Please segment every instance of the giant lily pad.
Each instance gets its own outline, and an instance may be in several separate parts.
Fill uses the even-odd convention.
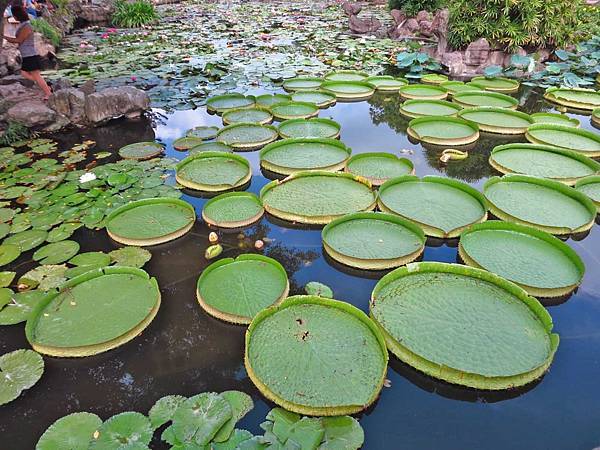
[[[175,140],[172,144],[174,149],[180,151],[186,151],[203,144],[204,143],[204,139],[192,136],[185,136]]]
[[[535,123],[554,124],[568,126],[576,128],[580,127],[580,121],[565,114],[540,112],[538,113],[534,113],[530,115],[534,122]]]
[[[305,170],[319,170],[336,171],[343,168],[352,151],[337,139],[298,138],[297,139],[287,139],[272,143],[261,150],[260,155],[260,163],[262,167],[272,172],[286,175]]]
[[[597,108],[593,110],[591,118],[591,123],[595,126],[600,128],[600,108]]]
[[[262,125],[255,123],[236,123],[225,127],[220,130],[217,136],[217,141],[230,146],[235,150],[242,151],[256,150],[271,142],[275,141],[278,137],[278,129],[269,125]]]
[[[483,88],[487,91],[507,93],[513,93],[518,91],[520,84],[518,81],[512,79],[500,77],[496,77],[490,78],[482,76],[472,78],[471,82]]]
[[[400,158],[395,155],[384,152],[373,152],[371,153],[363,153],[355,155],[348,160],[345,167],[345,171],[367,179],[373,186],[379,186],[391,178],[414,173],[414,166],[412,162],[406,158]]]
[[[527,129],[526,137],[531,143],[549,145],[579,152],[590,157],[600,157],[600,135],[590,131],[566,126],[550,124],[534,124]]]
[[[176,179],[182,185],[192,189],[209,192],[215,192],[229,190],[246,184],[251,178],[251,171],[250,166],[247,160],[238,155],[222,152],[214,152],[206,151],[191,155],[186,158],[177,165]]]
[[[340,134],[340,125],[336,122],[332,120],[323,118],[314,118],[310,119],[295,119],[282,122],[279,126],[279,135],[283,138],[337,138]]]
[[[266,397],[288,410],[302,414],[330,416],[356,413],[366,408],[375,401],[383,385],[388,357],[383,337],[375,325],[358,309],[347,303],[314,296],[297,296],[288,298],[279,306],[265,309],[256,315],[246,333],[245,364],[249,377]]]
[[[152,439],[153,431],[149,419],[145,416],[137,412],[123,412],[112,417],[102,423],[98,429],[98,437],[92,440],[89,447],[90,450],[102,450],[125,449],[138,450],[146,449]]]
[[[451,96],[459,92],[476,91],[480,91],[484,90],[480,87],[469,83],[465,83],[460,81],[456,81],[446,81],[441,83],[440,86],[447,90],[450,97]]]
[[[522,134],[526,132],[528,127],[534,123],[534,122],[528,114],[521,112],[505,108],[491,107],[478,107],[474,108],[468,108],[463,110],[458,113],[458,117],[478,124],[480,130],[486,132],[502,134]]]
[[[327,73],[324,77],[326,81],[339,82],[357,82],[365,80],[369,76],[368,73],[359,71],[351,70],[340,70]]]
[[[517,143],[498,146],[494,148],[489,159],[490,165],[504,174],[513,173],[547,178],[562,182],[568,185],[573,185],[579,179],[600,172],[600,163],[579,153],[550,146],[534,144],[525,144]]]
[[[231,110],[223,114],[222,118],[225,125],[228,125],[240,123],[255,123],[263,125],[271,123],[273,119],[273,115],[266,109],[257,107],[246,108]]]
[[[289,102],[281,103],[275,105],[270,108],[273,115],[276,119],[281,121],[295,119],[305,119],[313,117],[319,114],[319,108],[316,104],[312,103],[293,101]]]
[[[564,106],[572,108],[591,111],[596,108],[600,107],[600,92],[591,89],[575,88],[567,88],[549,87],[544,94],[544,98],[554,103]]]
[[[443,83],[448,81],[448,76],[442,74],[434,73],[430,73],[422,76],[420,80],[423,83],[435,85],[440,85]]]
[[[487,270],[505,278],[521,286],[531,295],[538,297],[556,297],[565,295],[572,291],[581,283],[585,269],[583,261],[571,247],[552,235],[527,226],[498,221],[490,221],[485,223],[475,225],[461,234],[459,249],[460,256],[468,265]]]
[[[484,198],[478,191],[464,183],[450,179],[432,176],[427,176],[421,179],[415,176],[408,175],[393,179],[383,184],[379,189],[378,206],[383,211],[396,214],[420,225],[428,236],[447,238],[455,237],[472,224],[482,222],[487,219],[486,203]]]
[[[266,211],[275,216],[284,220],[310,224],[325,224],[341,216],[349,213],[372,210],[375,206],[375,196],[368,183],[350,174],[317,171],[298,172],[281,181],[274,181],[264,186],[261,191],[260,196]]]
[[[109,215],[106,220],[106,228],[109,235],[115,241],[129,245],[154,245],[170,241],[182,236],[191,229],[195,221],[195,213],[193,207],[185,201],[172,198],[166,197],[162,198],[154,198],[135,201],[124,205],[118,208]]]
[[[399,92],[401,97],[408,100],[412,99],[427,100],[443,100],[448,96],[448,92],[443,88],[439,86],[424,84],[411,84],[400,87]]]
[[[33,259],[41,264],[59,264],[70,259],[78,253],[80,246],[76,241],[65,240],[55,243],[51,243],[40,248],[33,254]]]
[[[87,412],[77,412],[63,417],[54,422],[44,433],[40,438],[36,446],[36,450],[88,450],[90,443],[93,439],[94,434],[102,424],[102,420],[95,414]]]
[[[597,208],[600,213],[600,176],[596,175],[592,175],[594,176],[589,176],[577,181],[575,185],[575,189],[589,197],[593,201]]]
[[[383,331],[388,347],[399,359],[430,376],[452,383],[479,389],[494,390],[508,389],[527,384],[542,376],[550,366],[559,341],[558,335],[552,333],[552,319],[541,304],[518,286],[488,271],[452,264],[424,262],[397,269],[380,280],[373,291],[370,306],[371,316]]]
[[[288,295],[289,287],[287,275],[284,268],[275,260],[262,255],[248,254],[242,254],[235,259],[229,258],[224,258],[208,266],[201,274],[197,284],[197,298],[203,309],[211,315],[225,321],[240,324],[249,324],[254,316],[263,309],[280,303]]]
[[[479,139],[479,129],[477,124],[459,118],[444,116],[431,116],[429,117],[421,117],[413,119],[409,122],[409,126],[407,130],[408,135],[413,138],[430,144],[450,146],[458,146],[473,143]]]
[[[203,140],[209,140],[215,138],[219,128],[214,126],[198,126],[188,130],[186,133],[186,136],[193,137]]]
[[[44,362],[41,356],[32,350],[20,349],[0,355],[0,405],[3,405],[14,400],[25,390],[30,388],[35,385],[42,375],[44,370]]]
[[[564,235],[585,231],[592,227],[596,213],[596,208],[591,200],[579,192],[559,182],[540,178],[520,175],[506,175],[502,178],[496,177],[490,178],[484,186],[484,194],[487,199],[490,212],[502,220],[530,226],[553,234]]]
[[[402,104],[399,112],[408,117],[414,118],[428,116],[455,116],[462,108],[457,104],[443,100],[408,100]]]
[[[251,193],[243,192],[229,192],[217,196],[207,201],[204,206],[202,212],[202,218],[207,224],[223,228],[239,228],[247,226],[259,221],[265,211],[260,200],[257,196]]]
[[[148,326],[155,316],[160,306],[160,293],[157,282],[142,270],[128,267],[104,267],[106,268],[89,271],[65,283],[58,292],[52,292],[35,306],[27,321],[26,328],[27,339],[36,351],[52,356],[73,357],[89,356],[109,350],[124,344],[137,336]]]
[[[518,100],[510,96],[504,94],[492,92],[465,91],[454,94],[452,101],[465,108],[486,106],[503,108],[516,109],[518,105]]]
[[[189,154],[190,156],[197,153],[208,151],[233,152],[232,147],[220,142],[214,142],[207,142],[200,145],[194,147],[189,150]]]
[[[300,91],[296,92],[291,96],[291,100],[295,102],[305,102],[312,103],[316,105],[320,108],[326,108],[332,105],[336,102],[336,95],[324,91],[318,90],[314,91]]]
[[[403,86],[408,84],[408,80],[400,78],[395,78],[391,76],[374,76],[368,78],[364,81],[375,86],[376,90],[383,92],[397,92]]]
[[[256,104],[265,108],[268,108],[276,104],[292,100],[291,96],[286,94],[272,94],[274,95],[267,94],[263,94],[265,95],[260,95],[256,97]]]
[[[336,219],[325,227],[322,232],[322,240],[325,251],[335,260],[349,266],[364,269],[380,270],[394,268],[413,261],[423,252],[425,243],[425,236],[423,232],[417,225],[393,215],[378,213],[355,213]]]
[[[118,152],[121,157],[125,159],[142,160],[149,159],[159,155],[164,151],[164,147],[160,144],[156,142],[138,142],[121,147]]]
[[[206,103],[207,110],[213,113],[222,114],[230,110],[244,108],[249,108],[255,105],[255,101],[254,97],[247,97],[241,94],[232,93],[234,94],[228,94],[216,96],[209,98]]]
[[[324,80],[320,78],[310,77],[297,77],[284,81],[283,86],[284,90],[289,92],[293,92],[311,90],[319,89]]]
[[[327,92],[334,94],[339,101],[359,101],[368,99],[375,93],[375,86],[365,82],[359,81],[326,81],[321,85],[321,89]]]

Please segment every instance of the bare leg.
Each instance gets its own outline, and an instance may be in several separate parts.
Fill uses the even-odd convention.
[[[30,73],[23,70],[20,71],[21,75],[25,78],[32,81],[35,81],[32,77]]]
[[[44,100],[48,99],[52,93],[51,90],[42,76],[39,70],[29,72],[21,70],[22,72],[26,78],[30,79],[36,82],[40,88],[44,93]]]

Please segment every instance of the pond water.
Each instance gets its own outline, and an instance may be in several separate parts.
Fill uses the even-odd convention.
[[[513,392],[487,393],[453,386],[425,377],[391,356],[387,378],[391,383],[372,407],[358,417],[366,435],[364,449],[524,449],[589,450],[600,445],[600,301],[600,228],[596,225],[582,241],[567,241],[585,261],[587,271],[582,285],[573,296],[561,304],[548,307],[562,341],[550,370],[542,380]],[[196,280],[206,264],[204,256],[209,230],[199,220],[192,231],[176,241],[149,248],[154,257],[144,268],[159,281],[163,298],[159,314],[143,334],[124,346],[100,355],[78,359],[44,358],[47,366],[40,382],[16,400],[0,408],[0,448],[8,450],[32,449],[43,431],[58,418],[75,411],[91,411],[104,418],[123,411],[147,412],[157,399],[170,393],[190,396],[203,391],[243,390],[253,396],[255,407],[237,426],[259,434],[259,424],[273,404],[266,402],[248,378],[243,365],[244,327],[225,324],[205,314],[195,298]],[[438,152],[408,142],[406,135],[407,122],[398,112],[398,96],[378,96],[366,102],[339,104],[320,113],[342,124],[341,140],[356,153],[379,150],[399,154],[413,160],[417,175],[437,174],[463,180],[480,189],[486,179],[494,174],[486,161],[492,148],[509,140],[484,134],[467,160],[440,165]],[[245,240],[235,233],[222,235],[226,257],[253,250],[253,240],[267,237],[264,253],[280,261],[289,273],[292,294],[302,293],[304,284],[315,279],[332,287],[336,297],[367,311],[370,294],[380,275],[341,267],[323,256],[320,231],[294,228],[266,216],[260,222],[244,231]],[[117,122],[101,128],[56,136],[62,149],[88,138],[97,141],[97,149],[115,150],[128,143],[157,139],[167,144],[167,155],[181,159],[187,154],[173,150],[171,143],[188,129],[200,125],[221,125],[221,119],[201,109],[168,113],[157,110],[154,120],[145,119],[138,122]],[[116,249],[105,231],[95,232],[80,228],[73,237],[81,243],[82,251]],[[28,347],[22,324],[0,328],[0,353]],[[424,261],[457,262],[456,243],[427,243]],[[552,110],[536,90],[522,92],[520,109],[528,112]],[[254,170],[249,191],[257,193],[269,181],[259,170],[258,152],[245,153]],[[35,265],[22,257],[4,271],[18,266],[19,275]],[[205,200],[185,194],[183,199],[193,204],[199,217]],[[590,117],[578,116],[584,128],[590,128]],[[151,448],[165,448],[156,435]]]

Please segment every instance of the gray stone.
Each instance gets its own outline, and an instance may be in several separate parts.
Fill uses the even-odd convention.
[[[26,79],[20,75],[12,74],[14,75],[9,75],[4,77],[0,79],[0,85],[8,85],[16,83],[18,83],[25,87],[31,87],[35,84],[34,81]]]
[[[471,66],[480,66],[485,63],[488,59],[490,52],[490,44],[485,38],[481,38],[469,44],[465,52],[465,58],[464,58],[466,65]]]
[[[91,80],[88,80],[79,87],[79,91],[80,89],[85,95],[89,95],[94,93],[96,90],[95,83],[93,79],[89,79]]]
[[[85,102],[85,94],[81,90],[73,88],[69,88],[65,89],[62,89],[54,93],[50,98],[47,105],[61,115],[67,117],[71,123],[80,126],[86,125]]]
[[[346,15],[351,16],[355,16],[359,14],[362,9],[362,5],[360,3],[350,2],[349,1],[342,4],[342,8]]]
[[[453,76],[457,76],[462,74],[466,71],[466,66],[464,62],[462,52],[458,51],[453,52],[444,53],[441,58],[441,63],[448,68],[449,75]]]
[[[60,78],[55,80],[52,84],[52,88],[54,92],[58,91],[62,89],[68,89],[72,87],[71,81],[65,78]]]
[[[150,101],[148,96],[145,92],[130,86],[124,87],[107,88],[89,95],[85,99],[85,112],[88,121],[92,124],[100,124],[121,116],[134,117],[139,116],[145,111],[149,109]]]
[[[361,19],[356,16],[349,16],[349,26],[350,30],[354,33],[361,34],[371,34],[377,32],[381,27],[381,23],[378,19],[374,18]]]
[[[395,9],[394,9],[390,11],[390,13],[396,25],[400,25],[405,21],[407,17],[405,12],[401,10]]]
[[[8,109],[6,116],[7,120],[21,123],[29,128],[42,128],[55,122],[58,116],[56,112],[47,106],[44,102],[37,100],[25,100],[27,101],[20,102]]]

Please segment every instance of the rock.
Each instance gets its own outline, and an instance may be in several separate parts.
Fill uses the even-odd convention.
[[[111,17],[114,10],[114,2],[105,0],[93,1],[89,3],[84,0],[77,0],[70,3],[69,5],[78,21],[82,21],[86,24],[106,25],[110,23]]]
[[[494,65],[503,66],[506,59],[506,53],[501,50],[495,50],[491,51],[490,50],[487,60],[479,66],[483,69],[488,66]]]
[[[462,75],[466,68],[466,64],[464,63],[463,56],[462,52],[458,51],[453,52],[444,53],[441,58],[441,64],[447,67],[450,76],[455,76]]]
[[[86,125],[85,103],[86,104],[85,94],[81,90],[73,88],[65,88],[57,91],[51,96],[47,105],[61,115],[67,117],[71,123],[80,126]]]
[[[0,85],[0,98],[10,102],[15,103],[25,100],[35,99],[41,97],[41,91],[31,88],[27,88],[19,82],[7,85]]]
[[[403,26],[404,29],[412,33],[413,33],[419,30],[419,24],[417,20],[413,18],[407,20],[406,21]]]
[[[53,80],[52,87],[53,91],[55,92],[62,89],[67,89],[72,87],[71,81],[65,78],[60,78],[54,81]]]
[[[349,26],[350,30],[354,33],[361,34],[370,34],[374,33],[381,28],[381,23],[378,19],[374,18],[366,19],[361,19],[354,15],[349,17]]]
[[[390,13],[396,25],[400,25],[405,21],[407,17],[405,12],[401,10],[395,9],[394,9],[390,11]]]
[[[8,121],[15,121],[21,123],[29,128],[42,128],[55,122],[57,118],[57,113],[43,102],[39,100],[26,100],[16,104],[8,109],[6,116]]]
[[[34,35],[34,44],[37,51],[39,55],[43,58],[54,58],[56,50],[54,46],[45,39],[41,34],[36,32]]]
[[[488,41],[484,38],[481,38],[469,44],[465,52],[465,56],[464,60],[466,65],[471,66],[480,66],[485,63],[488,59],[490,52],[490,46]]]
[[[100,124],[119,117],[124,116],[131,118],[140,116],[143,112],[149,109],[150,100],[148,96],[145,92],[130,86],[124,87],[107,88],[89,95],[85,99],[85,111],[88,121],[92,124]]]
[[[449,11],[446,7],[436,13],[433,19],[431,27],[432,29],[432,34],[436,37],[438,41],[437,50],[439,57],[446,53],[448,49],[447,38],[448,33]]]
[[[427,20],[424,20],[419,22],[419,33],[424,36],[426,37],[430,37],[433,35],[432,28],[432,22]]]
[[[537,57],[537,62],[541,63],[545,62],[549,60],[552,53],[551,50],[544,48],[540,48],[542,49],[538,49],[536,53]]]
[[[85,95],[89,95],[94,93],[96,90],[95,83],[93,79],[89,79],[91,80],[88,80],[79,87],[79,91],[80,89]]]
[[[429,12],[424,10],[421,11],[420,10],[415,18],[418,21],[416,22],[426,21],[424,20],[429,21],[431,20],[431,16]]]
[[[359,14],[362,9],[362,5],[360,3],[350,2],[349,1],[342,4],[342,8],[346,15],[351,16],[355,16]]]
[[[12,84],[17,83],[25,87],[31,87],[35,85],[34,81],[26,79],[20,75],[13,74],[15,75],[9,75],[4,77],[0,79],[0,85],[8,85]]]

